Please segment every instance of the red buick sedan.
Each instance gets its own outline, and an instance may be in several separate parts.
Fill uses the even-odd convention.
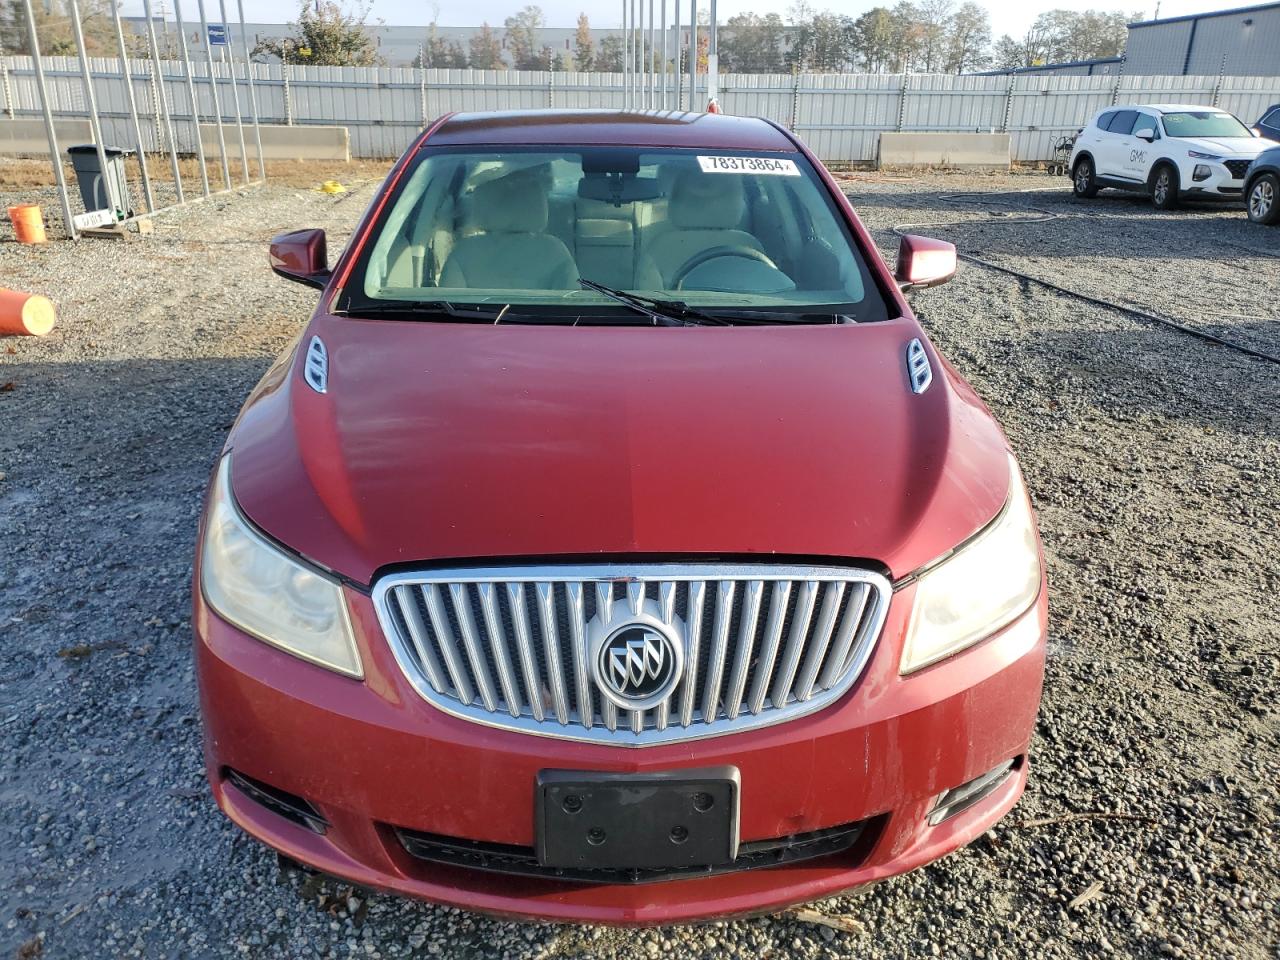
[[[332,270],[321,231],[290,233],[271,245],[274,271],[322,291],[310,324],[250,395],[213,474],[197,547],[193,615],[208,774],[218,805],[244,830],[299,862],[360,884],[481,911],[543,919],[650,924],[770,910],[913,869],[966,844],[1008,812],[1024,788],[1045,660],[1046,592],[1036,524],[1016,461],[988,409],[929,343],[903,292],[944,282],[957,268],[951,245],[908,235],[892,274],[829,173],[790,132],[765,120],[690,114],[523,112],[446,116],[424,132],[396,165]]]

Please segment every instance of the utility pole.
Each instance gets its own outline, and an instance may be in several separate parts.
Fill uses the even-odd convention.
[[[718,97],[718,43],[717,20],[717,0],[710,0],[710,11],[709,44],[706,99],[709,101]]]
[[[689,51],[689,108],[691,112],[696,111],[697,85],[697,64],[698,56],[697,49],[698,43],[697,38],[698,34],[697,15],[697,0],[690,0],[690,28]]]

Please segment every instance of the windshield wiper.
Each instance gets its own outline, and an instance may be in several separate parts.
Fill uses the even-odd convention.
[[[723,318],[732,321],[756,324],[786,324],[809,325],[854,324],[859,322],[853,314],[833,311],[790,312],[781,310],[769,310],[726,308],[709,308],[703,313],[716,319]]]
[[[611,288],[597,282],[580,277],[579,283],[619,302],[652,319],[656,325],[717,325],[850,324],[858,322],[852,315],[835,312],[817,312],[795,313],[777,310],[745,309],[722,307],[700,309],[678,300],[659,299]]]
[[[655,326],[733,325],[731,320],[706,314],[680,301],[657,299],[612,288],[580,276],[577,281],[583,286],[610,298],[652,319]]]
[[[484,310],[479,307],[461,307],[447,301],[402,301],[390,303],[366,305],[347,312],[348,316],[371,319],[383,316],[437,318],[446,317],[474,322],[499,322],[505,320],[514,320],[518,315],[510,313],[508,304],[497,311]]]

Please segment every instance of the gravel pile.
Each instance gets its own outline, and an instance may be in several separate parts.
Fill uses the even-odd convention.
[[[264,243],[274,231],[309,225],[329,228],[335,250],[372,192],[368,185],[340,197],[271,186],[161,216],[151,239],[20,248],[0,226],[0,283],[53,296],[60,323],[44,341],[0,339],[0,879],[0,957],[399,956],[500,957],[997,957],[1086,955],[1274,958],[1280,956],[1280,533],[1280,368],[969,264],[951,285],[915,295],[930,335],[1005,424],[1039,508],[1052,588],[1052,653],[1027,797],[997,829],[946,861],[817,908],[855,922],[848,933],[785,916],[643,931],[509,923],[352,889],[336,881],[278,870],[274,856],[221,818],[205,789],[190,654],[189,573],[196,514],[214,457],[244,395],[305,320],[315,296],[266,272]],[[896,246],[893,224],[922,223],[968,252],[1092,295],[1121,301],[1280,352],[1278,234],[1249,226],[1238,208],[1160,215],[1133,199],[1069,200],[1066,180],[1026,177],[850,178],[845,185],[887,253]],[[1020,224],[1022,206],[1052,211],[1056,219]],[[976,190],[987,199],[943,200]]]

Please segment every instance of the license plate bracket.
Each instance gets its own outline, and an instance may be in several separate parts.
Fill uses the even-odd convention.
[[[578,869],[660,869],[721,866],[733,862],[738,853],[740,777],[736,767],[722,766],[640,774],[605,773],[576,770],[543,770],[538,773],[535,791],[537,857],[542,866]]]

